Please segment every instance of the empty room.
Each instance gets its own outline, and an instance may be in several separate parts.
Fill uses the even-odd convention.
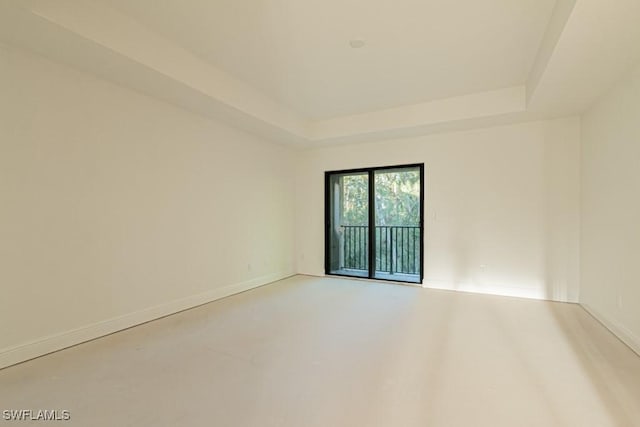
[[[640,426],[640,1],[631,0],[0,0],[0,425],[293,427]]]

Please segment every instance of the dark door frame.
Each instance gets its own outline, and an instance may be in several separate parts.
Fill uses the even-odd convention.
[[[367,279],[401,282],[401,280],[388,279],[375,277],[375,184],[374,175],[376,171],[405,168],[418,168],[420,176],[420,221],[419,225],[420,229],[420,278],[419,283],[422,284],[424,276],[424,178],[424,163],[417,163],[415,164],[408,164],[374,167],[360,168],[343,170],[325,171],[325,274],[335,276],[354,277],[363,278],[359,276],[351,276],[343,274],[330,273],[330,233],[331,221],[330,200],[331,196],[330,181],[330,177],[335,174],[367,173],[368,177],[368,202],[369,226],[368,273]]]

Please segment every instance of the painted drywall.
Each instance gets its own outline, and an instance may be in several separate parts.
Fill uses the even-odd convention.
[[[14,48],[0,45],[0,276],[0,367],[29,357],[181,309],[293,274],[293,236],[294,192],[291,150],[70,68]]]
[[[638,66],[603,97],[582,118],[582,164],[581,181],[582,185],[581,270],[581,291],[580,302],[640,354],[640,237],[640,66]]]
[[[575,118],[535,122],[399,140],[309,150],[299,153],[297,162],[296,235],[298,272],[323,276],[324,235],[323,228],[324,171],[364,167],[425,162],[425,286],[563,301],[578,301],[579,199],[579,154],[580,120]]]

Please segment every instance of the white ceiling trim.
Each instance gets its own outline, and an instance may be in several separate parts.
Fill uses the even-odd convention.
[[[570,9],[570,13],[561,13],[562,30],[549,54],[538,58],[543,69],[538,79],[529,82],[528,110],[554,116],[580,113],[586,110],[624,74],[640,61],[640,0],[565,0],[565,8]]]
[[[537,53],[536,58],[529,74],[526,85],[528,89],[528,102],[537,88],[563,32],[566,24],[575,6],[576,0],[558,0],[554,9],[549,23]]]
[[[125,58],[133,60],[170,78],[183,83],[192,88],[223,103],[298,136],[304,135],[306,131],[306,122],[294,113],[230,75],[202,61],[184,49],[148,30],[123,14],[94,2],[86,0],[57,0],[57,2],[39,1],[30,8],[33,14],[117,53]]]
[[[640,57],[640,29],[635,29],[640,10],[636,0],[618,0],[611,2],[596,0],[559,0],[526,84],[494,91],[472,94],[395,108],[323,120],[312,121],[281,105],[243,82],[205,62],[176,44],[147,29],[125,15],[90,0],[27,1],[0,0],[0,38],[158,98],[162,99],[205,116],[220,119],[273,140],[299,146],[315,146],[323,144],[357,142],[401,135],[414,135],[449,130],[461,130],[488,123],[534,119],[547,115],[580,113],[629,66]],[[595,70],[587,73],[588,80],[574,75],[581,68]],[[620,47],[612,50],[609,43]],[[601,57],[609,59],[604,65]]]
[[[337,138],[344,138],[352,135],[369,134],[380,132],[387,132],[397,129],[403,129],[437,125],[455,122],[461,122],[472,119],[522,112],[526,110],[526,90],[524,86],[503,89],[461,96],[423,103],[336,118],[313,122],[311,126],[311,135],[313,140],[325,140]]]

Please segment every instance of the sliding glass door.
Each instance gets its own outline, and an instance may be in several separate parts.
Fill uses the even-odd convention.
[[[361,277],[416,283],[422,283],[423,237],[423,184],[424,166],[420,164],[327,172],[325,178],[325,270],[326,274]]]

